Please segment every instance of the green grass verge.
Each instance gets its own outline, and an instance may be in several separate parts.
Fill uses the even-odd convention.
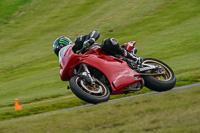
[[[10,19],[12,19],[16,14],[16,12],[19,16],[23,14],[22,10],[21,10],[25,4],[29,3],[32,0],[8,0],[10,1],[6,0],[1,0],[0,3],[0,25],[7,24],[9,24]]]
[[[0,131],[3,133],[17,132],[38,133],[48,132],[71,133],[91,133],[95,132],[106,133],[130,133],[134,132],[141,133],[147,132],[154,133],[152,132],[163,133],[170,133],[168,132],[179,133],[198,132],[200,129],[199,125],[200,119],[200,108],[199,101],[200,87],[195,87],[182,90],[177,90],[171,91],[150,95],[137,97],[118,101],[114,101],[100,104],[90,107],[83,108],[65,111],[65,110],[41,114],[10,120],[0,122]]]
[[[61,95],[57,95],[49,97],[43,97],[43,99],[35,99],[31,101],[26,101],[28,100],[23,101],[19,101],[20,105],[22,106],[22,110],[18,111],[15,111],[14,106],[14,102],[13,100],[13,104],[2,106],[0,109],[0,121],[16,118],[20,117],[25,116],[47,112],[55,110],[64,109],[77,106],[83,105],[87,104],[87,103],[79,99],[70,93],[67,94],[63,96]],[[128,96],[133,95],[133,94],[127,94],[129,95],[117,95],[111,96],[111,98],[109,99],[113,99]],[[135,95],[143,93],[151,91],[148,89],[142,89],[144,90],[134,93]]]

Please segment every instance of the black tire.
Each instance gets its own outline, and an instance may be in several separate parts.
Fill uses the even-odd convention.
[[[150,89],[156,91],[160,92],[169,90],[173,88],[175,86],[176,82],[176,78],[174,73],[172,69],[166,64],[161,61],[157,60],[158,59],[148,58],[143,58],[143,62],[149,64],[147,63],[151,64],[152,63],[157,64],[163,67],[166,73],[165,78],[164,80],[158,79],[154,77],[156,76],[151,76],[147,75],[149,76],[144,75],[142,76],[145,82],[145,86]]]
[[[70,80],[70,87],[73,93],[79,98],[89,103],[98,104],[96,103],[104,102],[108,101],[110,97],[110,91],[107,86],[106,86],[100,81],[96,79],[95,78],[95,82],[97,86],[102,88],[102,92],[98,93],[98,89],[97,91],[93,91],[96,93],[91,93],[92,90],[88,91],[90,89],[85,87],[88,86],[90,87],[82,77],[77,76],[73,76]]]

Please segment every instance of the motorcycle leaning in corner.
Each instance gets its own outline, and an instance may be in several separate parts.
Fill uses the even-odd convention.
[[[117,55],[113,56],[107,54],[101,49],[101,45],[95,43],[87,48],[87,52],[83,47],[78,53],[74,53],[72,49],[73,45],[72,45],[66,50],[64,55],[60,61],[60,76],[63,81],[69,81],[70,87],[72,91],[76,96],[85,101],[91,103],[95,104],[108,101],[111,95],[118,94],[125,94],[141,90],[145,86],[152,90],[160,92],[170,90],[175,86],[176,82],[176,78],[174,73],[172,69],[168,65],[161,61],[153,58],[143,58],[143,63],[137,66],[132,60],[122,56]],[[135,56],[138,50],[134,47],[137,42],[133,41],[126,43],[121,46],[126,49],[130,53]]]

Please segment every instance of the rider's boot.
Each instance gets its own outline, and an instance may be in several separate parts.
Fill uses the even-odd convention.
[[[135,64],[140,65],[142,64],[143,60],[143,58],[139,57],[137,57],[131,54],[124,49],[124,51],[123,55],[128,58],[134,61]]]

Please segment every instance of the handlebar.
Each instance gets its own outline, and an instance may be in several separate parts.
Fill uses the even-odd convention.
[[[91,38],[89,39],[85,41],[84,40],[83,47],[75,53],[80,54],[81,54],[83,50],[87,50],[91,45],[95,43],[95,39],[93,38]]]

